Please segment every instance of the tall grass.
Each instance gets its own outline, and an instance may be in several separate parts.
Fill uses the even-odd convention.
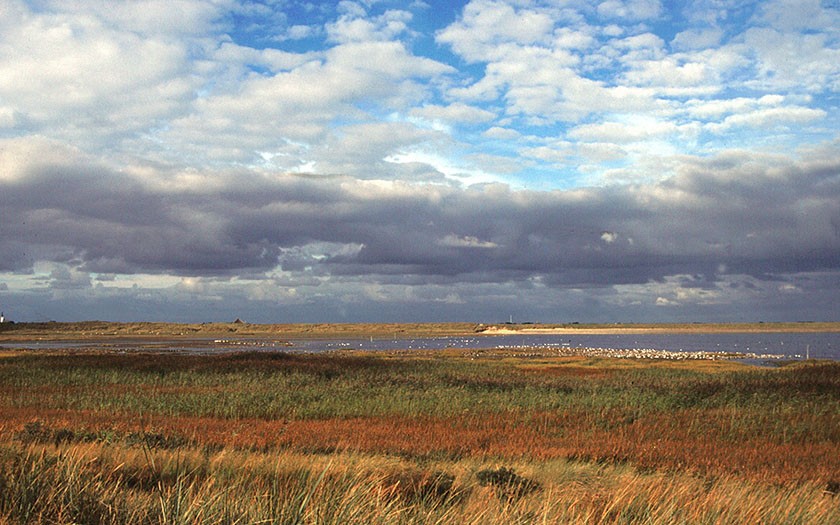
[[[171,355],[45,355],[26,353],[0,358],[0,523],[490,523],[840,523],[840,498],[823,491],[840,484],[840,363],[818,363],[763,369],[716,363],[683,364],[515,355],[497,359],[478,353],[451,352],[413,356],[242,354],[207,356]],[[499,479],[525,480],[515,487],[499,485]]]
[[[520,477],[538,489],[506,495],[483,482],[475,459],[442,464],[450,474],[435,473],[430,465],[423,467],[411,462],[345,452],[322,456],[286,452],[267,454],[220,451],[212,453],[188,447],[177,451],[147,450],[88,444],[58,446],[19,445],[1,448],[3,468],[0,478],[0,518],[10,523],[112,523],[163,524],[189,523],[426,524],[588,523],[595,524],[690,523],[732,523],[833,524],[840,513],[840,501],[820,495],[818,488],[809,484],[793,487],[755,486],[733,477],[706,478],[660,473],[640,473],[626,466],[608,466],[555,461],[523,465]],[[435,482],[442,477],[449,483]]]

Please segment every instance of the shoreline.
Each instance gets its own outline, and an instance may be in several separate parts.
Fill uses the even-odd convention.
[[[672,334],[687,333],[840,333],[840,322],[731,323],[661,324],[508,324],[452,323],[322,323],[264,324],[248,323],[239,320],[229,323],[106,322],[102,321],[71,322],[19,323],[6,322],[0,325],[0,343],[24,340],[114,340],[132,338],[152,341],[158,339],[233,338],[280,339],[385,338],[468,336],[520,335]]]
[[[494,327],[490,327],[480,333],[487,335],[602,335],[639,334],[720,333],[827,333],[840,332],[840,323],[827,323],[835,326],[808,327],[808,323],[804,323],[800,326],[792,326],[788,323],[780,323],[781,326],[775,326],[771,324],[760,327],[739,324],[730,326],[715,324],[705,325],[701,324],[692,327],[674,326],[650,326],[600,327],[570,328],[565,327],[545,328],[528,328],[514,329]]]

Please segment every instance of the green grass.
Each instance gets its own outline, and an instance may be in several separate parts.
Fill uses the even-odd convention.
[[[507,362],[454,359],[426,360],[244,354],[213,357],[185,356],[50,356],[29,354],[0,360],[0,400],[6,405],[24,408],[76,409],[181,416],[272,419],[284,418],[309,419],[332,417],[450,415],[479,411],[538,411],[572,408],[594,411],[620,410],[637,416],[677,409],[727,409],[739,411],[749,432],[779,415],[800,413],[815,417],[829,417],[840,412],[838,364],[791,367],[785,370],[748,368],[713,374],[699,367],[693,370],[650,366],[617,369],[601,376],[562,374],[563,366],[556,367],[560,374],[524,372]],[[835,440],[834,429],[820,429],[820,434]]]

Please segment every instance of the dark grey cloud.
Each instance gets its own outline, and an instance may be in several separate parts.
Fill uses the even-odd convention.
[[[290,272],[314,267],[322,274],[380,279],[391,278],[407,283],[435,281],[460,282],[520,280],[539,275],[554,285],[579,286],[642,283],[672,275],[739,273],[759,277],[769,274],[834,270],[840,269],[840,161],[775,165],[763,157],[744,155],[738,158],[695,160],[675,176],[657,184],[593,188],[550,192],[516,191],[505,185],[461,187],[363,181],[347,177],[269,176],[245,170],[214,177],[214,189],[165,183],[166,179],[145,179],[92,163],[35,165],[16,178],[0,180],[0,218],[3,228],[0,270],[26,272],[38,258],[73,263],[81,270],[105,273],[169,273],[179,275],[230,275],[271,270],[279,264]]]

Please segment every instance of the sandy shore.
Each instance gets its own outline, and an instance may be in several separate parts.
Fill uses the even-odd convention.
[[[558,326],[548,325],[544,326],[540,325],[495,325],[486,327],[481,333],[488,335],[549,335],[638,334],[674,333],[763,333],[804,332],[840,332],[840,323],[822,322],[818,323],[726,323],[705,324],[703,323],[691,324],[636,324],[608,325],[568,325]]]

